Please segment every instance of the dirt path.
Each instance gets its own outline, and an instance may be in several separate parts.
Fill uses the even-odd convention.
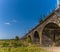
[[[60,52],[60,47],[41,47],[44,49],[50,52]]]

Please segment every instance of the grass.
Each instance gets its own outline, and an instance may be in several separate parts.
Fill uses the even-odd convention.
[[[24,41],[20,40],[18,42],[15,40],[0,40],[0,52],[47,52],[47,51],[41,48],[36,46],[37,45],[31,44],[31,45],[28,43]]]
[[[10,47],[12,48],[6,47],[2,47],[1,49],[0,47],[0,52],[46,52],[48,51],[44,50],[39,47],[16,47],[18,48]]]

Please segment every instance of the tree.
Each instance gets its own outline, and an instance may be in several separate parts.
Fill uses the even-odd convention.
[[[19,40],[19,37],[17,36],[14,38],[17,40]]]

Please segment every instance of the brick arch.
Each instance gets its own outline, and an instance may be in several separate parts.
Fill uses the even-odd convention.
[[[33,36],[34,40],[34,43],[39,43],[40,41],[40,39],[38,31],[35,31]]]
[[[31,39],[29,40],[32,41],[31,38],[31,36],[29,34],[27,38]]]
[[[56,37],[60,36],[59,33],[60,35],[60,28],[57,24],[52,22],[53,23],[50,23],[46,24],[42,32],[42,43],[44,46],[48,46],[51,45],[51,47],[54,43],[56,47],[56,45],[59,45],[58,43],[56,44],[57,40],[59,40],[60,38],[56,39]]]
[[[46,26],[46,25],[50,24],[54,24],[58,26],[59,25],[55,22],[47,22],[47,24],[46,22],[44,26],[43,24],[42,33],[43,31]]]
[[[45,22],[45,24],[43,26],[42,32],[45,27],[47,25],[51,23],[56,24],[58,27],[58,23],[55,21],[49,21]]]

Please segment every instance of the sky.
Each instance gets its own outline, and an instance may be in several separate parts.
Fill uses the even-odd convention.
[[[57,4],[56,0],[0,0],[0,39],[11,39],[16,37],[14,36],[19,36],[20,37],[24,36],[28,31],[29,33],[29,29],[30,30],[38,24],[41,17],[43,18],[41,19],[44,19],[43,15],[47,15],[46,16],[52,11],[56,8],[56,2]]]

